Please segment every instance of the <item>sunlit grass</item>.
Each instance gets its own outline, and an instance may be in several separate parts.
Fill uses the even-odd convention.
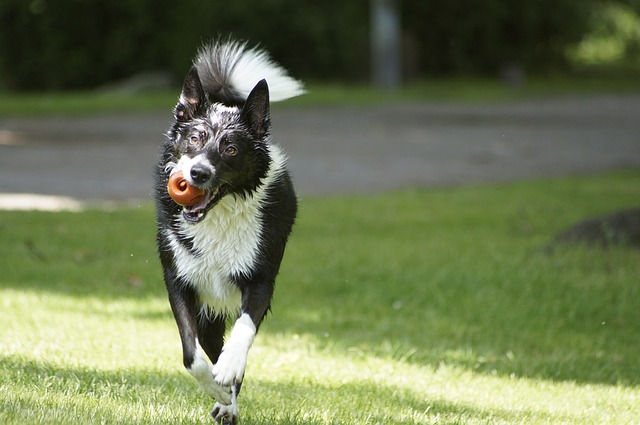
[[[350,196],[301,199],[300,215],[281,272],[272,309],[252,349],[240,403],[241,419],[245,424],[624,424],[637,422],[640,403],[640,311],[640,251],[622,247],[605,250],[571,245],[552,252],[542,249],[555,233],[582,218],[636,205],[640,195],[640,171],[634,170],[593,177],[453,189],[409,190],[373,196]],[[79,213],[0,212],[0,423],[123,423],[207,423],[212,404],[182,368],[179,340],[164,291],[154,245],[154,217],[151,205],[110,211],[91,210]]]

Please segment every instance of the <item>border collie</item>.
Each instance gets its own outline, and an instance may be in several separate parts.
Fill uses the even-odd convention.
[[[244,376],[248,353],[262,320],[269,309],[276,277],[297,211],[297,200],[286,165],[286,155],[270,138],[270,100],[283,100],[303,93],[302,84],[293,79],[262,50],[248,47],[246,43],[219,40],[202,47],[185,79],[179,100],[174,110],[175,121],[169,130],[156,171],[157,244],[170,304],[177,324],[182,345],[184,365],[203,390],[216,401],[212,414],[217,423],[236,424],[238,416],[237,398]],[[181,171],[188,185],[195,187],[201,195],[193,205],[179,205],[167,192],[169,177]],[[224,340],[227,322],[233,323],[228,339]]]

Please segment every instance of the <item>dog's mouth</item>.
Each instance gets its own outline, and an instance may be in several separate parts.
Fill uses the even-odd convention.
[[[204,219],[209,210],[215,206],[226,193],[226,187],[223,185],[214,190],[206,190],[202,199],[197,203],[191,206],[183,206],[183,216],[186,221],[190,223],[198,223]]]

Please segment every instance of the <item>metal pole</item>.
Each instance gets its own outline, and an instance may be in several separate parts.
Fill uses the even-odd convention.
[[[400,21],[398,7],[398,0],[371,0],[371,37],[372,59],[372,76],[374,85],[379,88],[389,90],[399,88],[401,81],[400,32]]]

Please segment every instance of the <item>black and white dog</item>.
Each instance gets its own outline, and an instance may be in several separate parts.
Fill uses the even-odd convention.
[[[218,423],[236,423],[238,415],[237,400],[246,367],[248,353],[260,324],[270,307],[275,281],[297,210],[297,202],[283,151],[271,140],[269,102],[300,95],[303,91],[301,84],[293,79],[262,50],[229,40],[213,42],[200,50],[184,82],[182,92],[174,111],[175,122],[170,129],[156,173],[157,243],[170,303],[179,331],[182,344],[184,365],[202,389],[216,401],[212,415]],[[167,193],[168,178],[180,170],[189,183],[205,192],[196,205],[180,206]],[[225,343],[224,338],[227,320],[235,321]]]

